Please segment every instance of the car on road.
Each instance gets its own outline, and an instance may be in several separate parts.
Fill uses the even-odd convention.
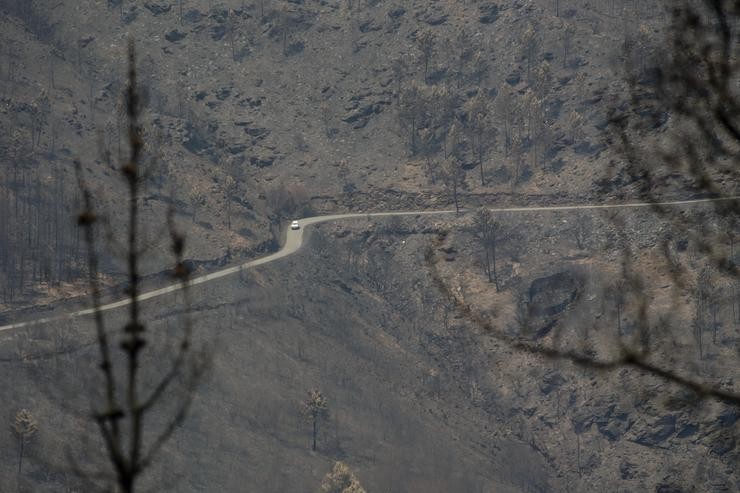
[[[300,229],[299,221],[295,220],[291,222],[291,228],[292,230],[296,230]]]

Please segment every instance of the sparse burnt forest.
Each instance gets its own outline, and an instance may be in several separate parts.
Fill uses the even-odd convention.
[[[62,2],[0,0],[0,365],[5,376],[1,381],[0,491],[158,491],[361,492],[736,491],[740,449],[740,281],[738,277],[738,8],[735,1],[493,0],[122,0]]]

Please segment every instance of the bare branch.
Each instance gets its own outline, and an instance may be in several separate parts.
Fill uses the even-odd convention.
[[[104,376],[105,398],[104,408],[93,415],[100,432],[121,493],[132,493],[140,477],[152,463],[163,446],[184,420],[193,398],[195,390],[205,370],[205,365],[198,361],[192,349],[192,321],[188,315],[191,304],[189,293],[189,273],[183,261],[184,237],[175,229],[172,209],[168,212],[167,223],[175,261],[174,275],[182,284],[185,295],[184,322],[181,338],[169,367],[156,382],[150,395],[142,396],[142,353],[150,341],[145,337],[146,329],[141,313],[139,299],[141,284],[139,264],[142,253],[139,200],[146,171],[141,164],[144,146],[139,118],[141,104],[137,87],[134,50],[132,43],[129,48],[129,65],[126,104],[130,151],[128,161],[120,168],[127,186],[128,203],[125,245],[121,245],[126,257],[129,301],[127,321],[119,332],[119,347],[126,363],[119,368],[113,366],[113,358],[101,308],[101,294],[95,238],[93,227],[96,221],[92,195],[83,177],[80,164],[76,162],[79,186],[83,196],[83,209],[78,222],[84,228],[88,252],[89,274],[98,344],[101,354],[101,370]],[[174,415],[159,432],[152,432],[154,436],[147,451],[144,423],[153,408],[169,399],[173,384],[184,375],[185,383],[182,393],[176,400]],[[120,389],[114,384],[119,380],[124,382]]]

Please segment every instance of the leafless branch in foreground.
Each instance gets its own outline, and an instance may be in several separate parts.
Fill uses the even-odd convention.
[[[142,359],[152,340],[147,334],[138,297],[140,293],[140,191],[146,172],[141,164],[143,143],[140,121],[141,103],[137,86],[134,48],[132,42],[129,47],[128,86],[126,92],[130,156],[120,169],[127,188],[128,201],[125,248],[126,252],[129,303],[126,323],[118,332],[109,332],[101,309],[102,297],[95,226],[98,221],[93,194],[84,178],[81,165],[76,163],[78,180],[82,195],[83,209],[77,221],[84,232],[88,255],[88,270],[102,377],[103,391],[102,398],[92,415],[99,429],[118,490],[124,493],[133,493],[142,475],[156,459],[162,447],[182,423],[189,409],[197,385],[205,370],[205,361],[193,347],[193,330],[191,320],[187,313],[190,306],[189,273],[183,261],[184,237],[175,229],[172,212],[168,216],[167,221],[175,264],[173,275],[183,286],[186,310],[179,342],[172,349],[167,368],[152,387],[148,370],[145,379],[142,373],[146,369]],[[147,424],[155,410],[167,408],[160,413],[170,413],[158,430]],[[153,361],[167,361],[160,353]],[[95,477],[106,477],[104,473]]]

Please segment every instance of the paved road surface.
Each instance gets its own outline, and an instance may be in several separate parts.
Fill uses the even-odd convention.
[[[447,215],[454,214],[455,210],[442,210],[440,211],[419,211],[340,214],[310,217],[299,220],[301,228],[297,230],[288,230],[285,243],[280,250],[270,255],[235,266],[190,279],[190,285],[194,286],[216,280],[293,254],[299,250],[303,243],[303,234],[307,226],[320,223],[355,218],[400,216]],[[724,197],[715,199],[702,199],[653,203],[639,203],[555,206],[498,208],[490,208],[492,213],[516,213],[556,211],[644,208],[655,206],[688,206],[715,202],[735,200],[740,197]],[[75,318],[93,314],[94,310],[90,308],[64,314],[1,326],[0,331],[6,331],[34,325]],[[140,294],[138,300],[143,301],[162,296],[182,289],[182,284],[177,283],[172,285]],[[127,298],[119,301],[102,305],[100,309],[104,312],[129,305],[131,300]]]

